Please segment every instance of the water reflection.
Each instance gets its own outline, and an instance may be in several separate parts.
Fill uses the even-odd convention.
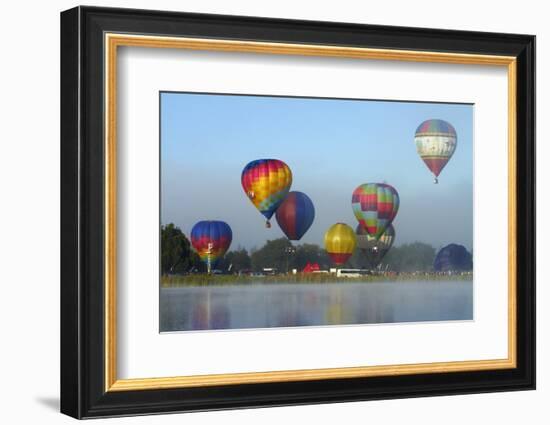
[[[406,322],[417,321],[472,320],[473,289],[471,281],[413,282],[403,282],[312,284],[265,284],[230,286],[163,288],[160,295],[160,331],[170,331],[284,327]]]

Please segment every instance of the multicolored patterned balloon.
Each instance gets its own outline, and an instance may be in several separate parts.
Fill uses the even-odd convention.
[[[378,240],[369,234],[361,225],[357,226],[356,230],[357,246],[367,260],[371,268],[376,268],[381,262],[384,257],[391,248],[395,238],[395,230],[392,224],[390,224]]]
[[[457,145],[457,135],[453,126],[449,123],[445,121],[437,119],[431,119],[423,122],[416,130],[415,135],[415,142],[418,153],[427,166],[434,175],[434,183],[438,183],[438,177],[442,170],[454,153]]]
[[[356,236],[352,228],[346,224],[342,223],[336,223],[327,230],[324,237],[324,241],[325,249],[335,265],[342,265],[350,258],[354,251],[356,246]]]
[[[315,211],[313,203],[307,195],[298,191],[291,191],[276,211],[276,217],[278,224],[289,240],[300,240],[310,227],[314,220],[315,215]]]
[[[207,265],[208,271],[210,274],[211,268],[215,267],[218,260],[222,258],[231,244],[232,238],[232,232],[230,226],[226,223],[222,221],[200,221],[193,226],[191,233],[191,244],[197,252],[201,260]]]
[[[367,183],[361,185],[354,190],[352,197],[352,209],[360,225],[372,236],[378,240],[396,216],[399,208],[399,196],[396,190],[391,185],[384,183]]]
[[[275,159],[259,159],[251,162],[246,165],[242,172],[241,179],[242,186],[246,194],[254,205],[266,218],[266,227],[270,227],[269,220],[283,201],[289,192],[292,181],[292,173],[289,167],[283,161]]]

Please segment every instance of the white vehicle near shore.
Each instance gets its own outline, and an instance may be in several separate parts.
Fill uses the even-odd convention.
[[[365,275],[369,275],[371,274],[370,270],[364,269],[338,269],[336,273],[337,278],[338,277],[344,277],[357,278],[361,277]]]

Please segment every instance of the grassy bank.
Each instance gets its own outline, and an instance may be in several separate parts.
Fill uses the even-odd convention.
[[[358,278],[342,277],[337,277],[332,274],[307,274],[285,275],[261,276],[215,275],[200,274],[184,275],[166,275],[161,277],[161,287],[167,287],[200,286],[215,286],[249,284],[301,284],[344,283],[366,283],[390,281],[416,281],[420,280],[427,281],[472,280],[472,274],[462,275],[447,275],[402,273],[398,275],[366,275]]]

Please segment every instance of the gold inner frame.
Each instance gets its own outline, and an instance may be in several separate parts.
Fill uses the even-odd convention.
[[[517,283],[516,270],[517,233],[516,218],[516,58],[512,56],[501,56],[349,47],[190,38],[167,37],[105,33],[105,40],[105,173],[105,291],[105,391],[123,391],[225,385],[380,376],[491,370],[515,368],[517,363],[516,352],[516,287]],[[117,48],[121,46],[240,52],[271,54],[335,57],[399,61],[502,66],[507,68],[508,78],[508,299],[508,358],[502,359],[352,367],[239,373],[129,379],[118,379],[116,370],[117,356],[116,287],[117,244],[116,240],[117,182],[116,178],[117,68]]]

